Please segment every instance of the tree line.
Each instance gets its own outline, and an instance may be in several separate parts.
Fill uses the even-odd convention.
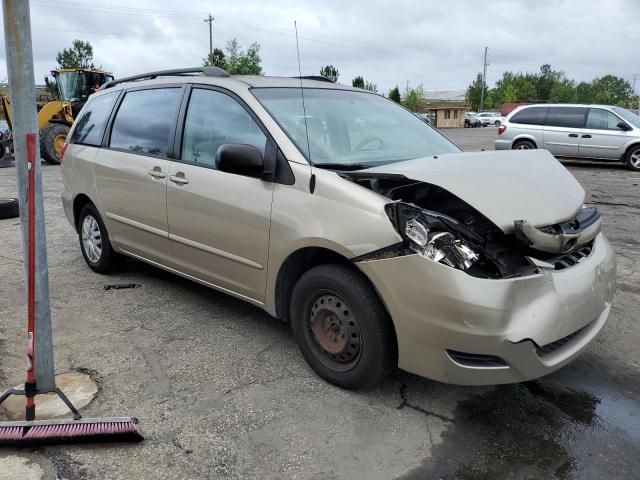
[[[499,109],[504,103],[535,102],[600,104],[605,104],[629,107],[638,103],[638,96],[634,96],[633,88],[628,81],[613,75],[608,75],[597,77],[590,81],[577,82],[569,78],[561,71],[554,71],[549,64],[543,64],[538,72],[505,72],[492,89],[483,83],[482,74],[478,73],[477,77],[468,87],[466,93],[466,103],[473,110],[481,110],[480,102],[484,90],[484,98],[482,109]]]

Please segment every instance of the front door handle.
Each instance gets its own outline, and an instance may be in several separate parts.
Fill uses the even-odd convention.
[[[184,184],[188,184],[189,182],[184,176],[184,174],[179,174],[177,175],[171,175],[169,178],[171,181],[177,184],[183,185]]]
[[[592,138],[592,135],[588,134],[584,134],[583,133],[582,138]]]
[[[577,138],[579,135],[576,133],[571,133],[567,136],[574,138]]]
[[[149,175],[157,179],[165,178],[166,175],[158,168],[160,167],[157,167],[152,170],[148,171]]]

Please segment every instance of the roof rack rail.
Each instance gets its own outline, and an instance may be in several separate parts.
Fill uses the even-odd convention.
[[[335,83],[337,82],[326,77],[317,75],[313,75],[309,76],[295,76],[290,78],[297,78],[305,80],[311,80],[322,81],[331,83]]]
[[[201,73],[205,76],[224,77],[229,77],[230,75],[224,69],[213,66],[208,66],[206,67],[197,67],[177,69],[159,71],[146,73],[113,80],[102,85],[99,90],[107,89],[121,83],[150,79],[154,79],[158,77],[169,76],[185,76],[185,75]]]

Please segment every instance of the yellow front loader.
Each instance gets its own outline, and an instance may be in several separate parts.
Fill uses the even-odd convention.
[[[58,69],[51,72],[55,80],[57,100],[46,103],[38,112],[38,124],[41,156],[47,163],[60,164],[60,152],[73,122],[90,95],[96,91],[103,84],[113,80],[113,75],[104,71],[92,69],[77,68],[75,69]],[[1,100],[6,120],[10,130],[12,130],[12,114],[9,96],[3,96]],[[50,85],[48,77],[44,77],[48,85]],[[4,139],[6,145],[10,139]]]

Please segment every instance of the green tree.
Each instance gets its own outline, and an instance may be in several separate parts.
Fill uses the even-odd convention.
[[[551,90],[549,100],[553,103],[571,103],[576,102],[577,97],[576,90],[576,85],[574,81],[563,77],[554,83]]]
[[[339,73],[337,69],[332,65],[327,65],[320,69],[320,75],[336,83],[339,77]]]
[[[388,94],[388,98],[393,101],[397,103],[401,103],[401,98],[398,86],[396,86],[390,90]]]
[[[226,45],[226,58],[225,60],[227,72],[232,75],[263,75],[263,71],[261,65],[262,60],[259,53],[260,45],[255,42],[250,45],[245,52],[243,51],[235,38],[228,41]]]
[[[619,77],[612,75],[606,75],[600,78],[597,78],[592,81],[593,103],[598,103],[622,106],[627,106],[633,95],[633,90],[629,82]]]
[[[365,82],[363,77],[361,76],[356,76],[352,81],[352,87],[364,89],[365,87]]]
[[[540,67],[540,72],[537,78],[537,100],[549,100],[553,86],[564,76],[563,72],[553,70],[549,64],[545,64]]]
[[[365,90],[366,90],[377,93],[378,91],[377,85],[371,82],[367,81],[365,83]]]
[[[68,49],[64,49],[60,52],[57,53],[56,59],[60,68],[95,68],[93,62],[93,48],[89,42],[85,42],[77,39],[72,42],[72,47]]]
[[[576,97],[576,102],[581,103],[588,104],[593,103],[593,87],[591,82],[582,81],[578,83],[575,89]]]
[[[226,70],[228,68],[226,56],[222,50],[216,47],[211,54],[207,55],[203,60],[203,66],[213,66],[221,68]]]
[[[424,92],[422,84],[421,84],[414,88],[410,88],[408,84],[405,89],[404,94],[402,101],[403,106],[409,110],[413,112],[417,111],[421,103],[423,98]]]
[[[465,96],[465,100],[467,105],[472,109],[477,111],[480,107],[480,102],[483,89],[484,89],[484,95],[486,101],[488,90],[482,79],[482,74],[478,72],[476,79],[471,83],[467,89]]]

